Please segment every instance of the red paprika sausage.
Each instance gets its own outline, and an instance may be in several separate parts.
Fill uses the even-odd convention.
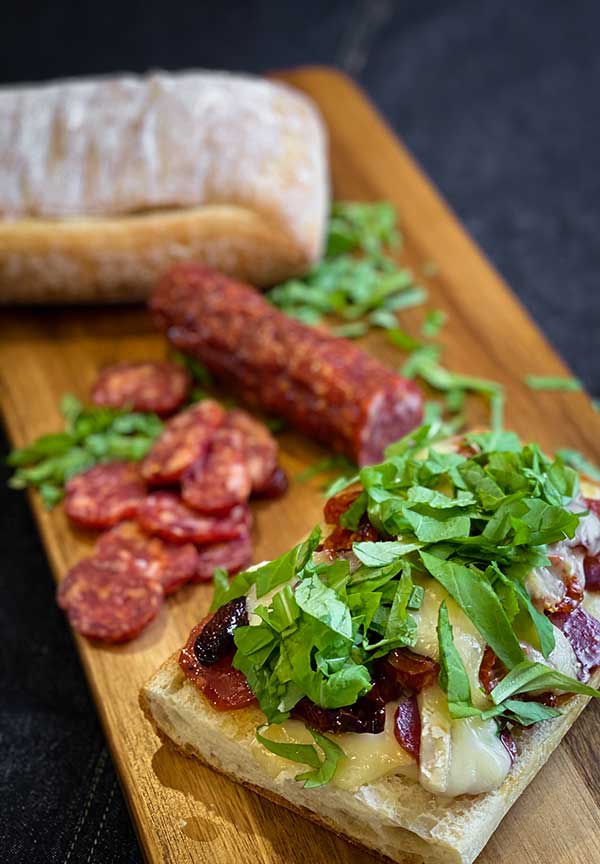
[[[380,461],[386,446],[420,423],[422,418],[422,394],[416,385],[388,369],[351,342],[307,326],[277,310],[253,288],[200,265],[183,264],[173,267],[162,279],[151,296],[150,307],[156,320],[174,346],[198,359],[218,378],[233,389],[247,402],[286,419],[307,435],[321,441],[361,465]]]

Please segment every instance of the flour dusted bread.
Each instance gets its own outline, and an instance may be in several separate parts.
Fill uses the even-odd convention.
[[[59,82],[38,86],[0,88],[0,303],[126,301],[143,299],[160,274],[177,260],[193,259],[259,285],[271,284],[305,270],[320,256],[329,199],[325,134],[318,112],[306,97],[283,85],[248,77],[206,71]]]
[[[517,741],[518,756],[508,777],[497,790],[480,795],[444,798],[430,794],[414,781],[402,776],[388,776],[353,792],[331,786],[306,790],[293,779],[299,767],[291,762],[289,771],[273,779],[253,756],[255,729],[265,720],[259,709],[218,712],[184,675],[175,654],[158,670],[140,692],[141,707],[159,735],[170,740],[187,755],[198,757],[208,765],[275,801],[310,818],[352,841],[403,864],[470,864],[477,856],[510,807],[545,763],[588,701],[586,697],[572,697],[560,717],[523,731]],[[596,687],[600,680],[600,672],[589,682]]]

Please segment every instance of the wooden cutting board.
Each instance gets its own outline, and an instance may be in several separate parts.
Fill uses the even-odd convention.
[[[405,242],[401,257],[420,275],[427,261],[437,264],[437,276],[422,280],[430,290],[430,305],[444,309],[449,319],[441,337],[447,347],[444,362],[454,370],[492,378],[505,384],[508,397],[507,423],[527,438],[538,440],[545,447],[572,446],[600,461],[600,419],[583,393],[533,393],[522,384],[524,373],[565,374],[567,370],[494,270],[466,234],[443,201],[355,85],[336,71],[309,67],[278,75],[315,98],[329,127],[334,188],[337,199],[390,200],[397,206]],[[372,859],[343,841],[159,744],[137,706],[139,685],[180,645],[209,604],[210,588],[195,585],[170,598],[158,620],[135,642],[119,647],[98,647],[74,636],[145,855],[150,862],[226,864],[236,861],[276,864],[347,864]],[[167,348],[142,308],[2,311],[0,326],[0,399],[11,442],[19,446],[60,427],[58,400],[68,390],[85,398],[99,368],[115,361],[163,357]],[[600,788],[596,725],[600,719],[600,705],[590,706],[541,773],[509,813],[479,860],[483,862],[575,864],[600,860]],[[300,538],[318,520],[322,503],[319,477],[308,483],[292,482],[290,493],[280,501],[254,505],[256,561],[279,554]],[[55,578],[59,579],[89,546],[92,538],[72,531],[60,508],[48,515],[33,495],[32,503]],[[292,478],[325,452],[294,433],[281,437],[283,465]],[[399,365],[401,354],[372,337],[367,347],[390,364]],[[403,325],[416,334],[423,310],[403,314]],[[474,404],[471,416],[475,422],[486,417],[483,407]]]

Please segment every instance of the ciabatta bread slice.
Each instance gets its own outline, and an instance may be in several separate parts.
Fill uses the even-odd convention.
[[[0,303],[133,301],[144,298],[159,276],[176,261],[196,260],[253,284],[268,285],[305,271],[320,257],[328,212],[329,192],[325,131],[317,109],[307,97],[283,84],[246,76],[207,72],[187,72],[52,82],[48,84],[0,88]]]
[[[290,769],[273,779],[253,756],[256,727],[265,721],[260,709],[217,711],[180,670],[176,653],[151,678],[139,694],[141,707],[161,738],[170,739],[185,755],[194,756],[236,781],[332,830],[351,841],[403,864],[470,864],[477,856],[510,807],[545,763],[588,701],[586,697],[573,697],[566,703],[561,717],[534,726],[517,737],[518,756],[507,778],[497,790],[476,796],[444,798],[428,793],[416,782],[400,775],[386,777],[352,792],[330,785],[306,790],[294,778],[299,766],[290,763]],[[600,681],[600,672],[589,682],[596,687]]]

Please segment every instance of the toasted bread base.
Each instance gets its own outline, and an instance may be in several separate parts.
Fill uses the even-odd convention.
[[[258,709],[217,712],[181,671],[176,653],[151,678],[139,694],[141,707],[160,737],[172,741],[186,756],[195,756],[211,767],[264,796],[326,827],[349,840],[400,864],[470,864],[477,856],[507,811],[546,761],[588,701],[587,697],[573,697],[565,707],[561,717],[522,732],[517,742],[519,755],[509,775],[500,788],[487,794],[449,799],[429,794],[417,783],[401,776],[386,777],[352,792],[329,786],[307,791],[293,779],[297,765],[273,779],[253,757],[251,746],[256,728],[264,718]],[[598,685],[600,678],[598,672],[591,683]]]

